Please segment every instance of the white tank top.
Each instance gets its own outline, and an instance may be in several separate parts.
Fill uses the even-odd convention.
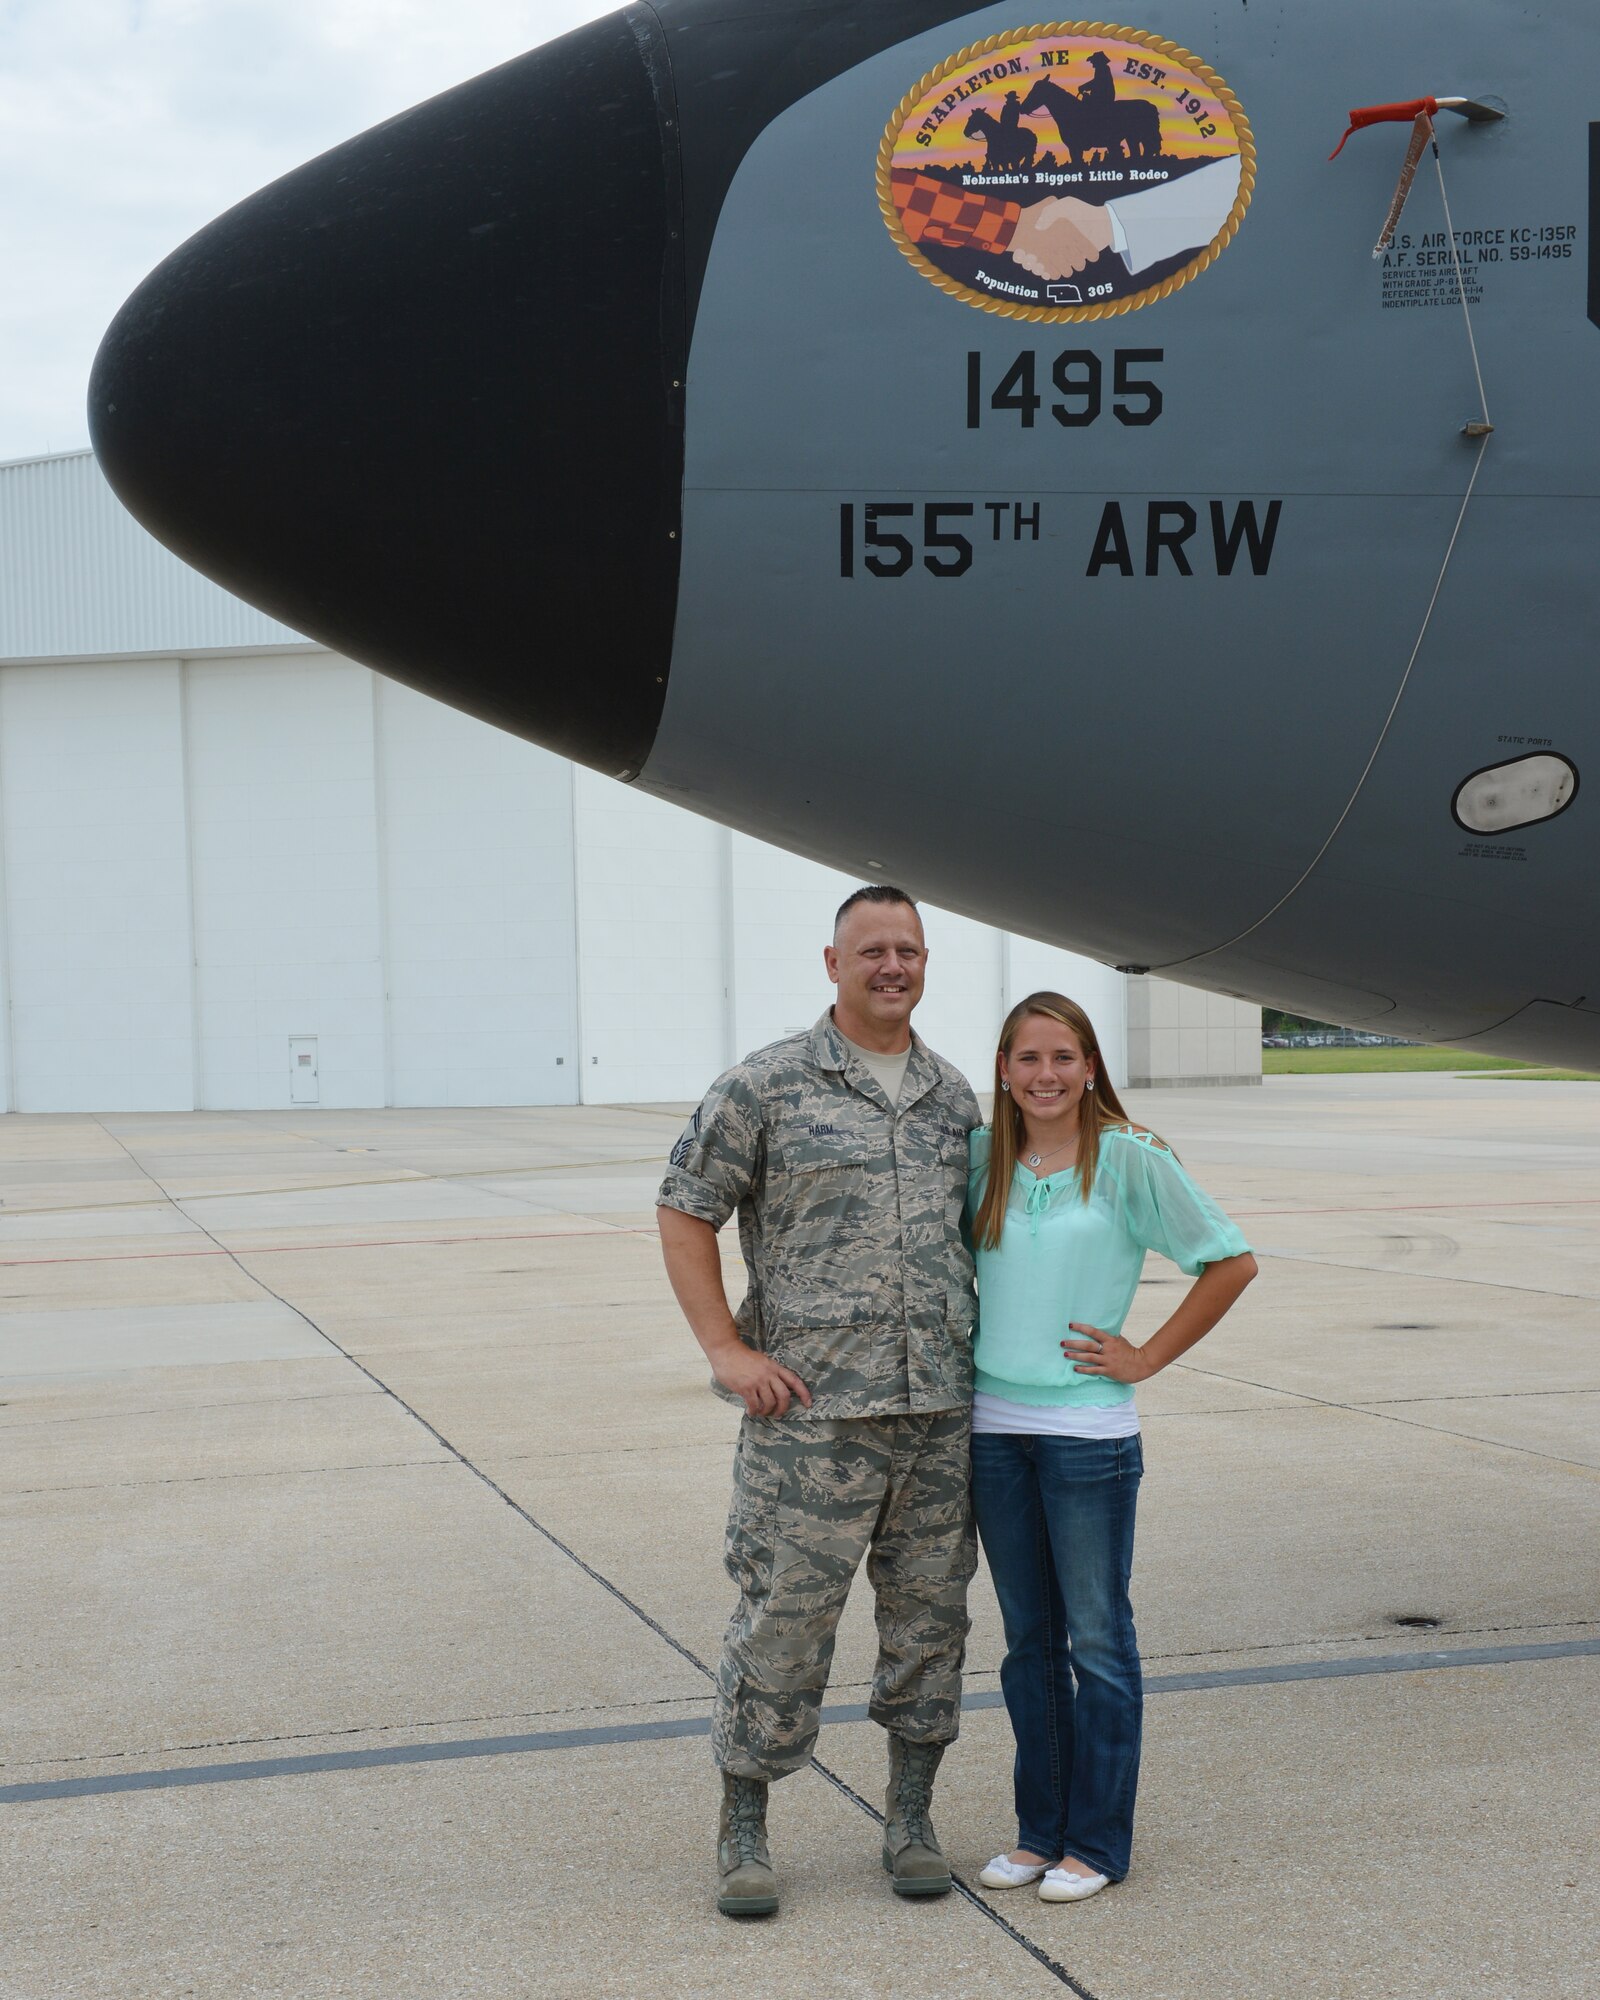
[[[1132,1399],[1109,1405],[1028,1405],[1004,1399],[980,1390],[973,1395],[972,1431],[1013,1435],[1044,1435],[1100,1439],[1136,1435],[1141,1431],[1136,1405]]]

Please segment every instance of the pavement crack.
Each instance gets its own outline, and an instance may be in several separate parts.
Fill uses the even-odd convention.
[[[1491,1449],[1534,1458],[1591,1474],[1597,1469],[1590,1463],[1496,1439],[1487,1438],[1391,1413],[1386,1407],[1367,1404],[1347,1403],[1301,1391],[1296,1393],[1306,1405],[1397,1424]],[[1189,1372],[1212,1379],[1279,1393],[1272,1385],[1203,1369],[1192,1363],[1183,1363]]]
[[[957,1873],[951,1869],[952,1890],[1050,1973],[1081,2000],[1096,2000],[1094,1993],[1072,1975],[1068,1969],[1007,1919]],[[879,1826],[884,1824],[884,1816],[842,1778],[818,1758],[813,1757],[812,1767],[826,1782]]]
[[[1378,1631],[1309,1634],[1286,1640],[1139,1652],[1142,1666],[1264,1654],[1290,1654],[1295,1665],[1315,1664],[1315,1656],[1309,1649],[1358,1645],[1392,1645],[1396,1638],[1396,1629],[1388,1626]],[[1486,1626],[1444,1624],[1437,1628],[1438,1636],[1459,1639],[1505,1635],[1522,1635],[1569,1630],[1592,1631],[1600,1624],[1600,1619],[1586,1618]],[[962,1672],[964,1681],[998,1678],[1000,1669],[967,1665]],[[830,1681],[830,1690],[871,1690],[872,1680]]]
[[[1322,1257],[1290,1250],[1257,1246],[1255,1253],[1259,1257],[1308,1265],[1324,1269],[1362,1271],[1387,1278],[1463,1285],[1486,1290],[1501,1290],[1591,1303],[1597,1295],[1591,1291],[1566,1291],[1546,1286],[1521,1284],[1441,1271],[1410,1268],[1398,1263],[1377,1265],[1358,1261]]]
[[[16,1770],[74,1764],[107,1764],[131,1758],[178,1755],[225,1748],[265,1747],[277,1744],[330,1740],[350,1736],[368,1736],[507,1722],[543,1720],[590,1714],[628,1714],[667,1706],[692,1706],[707,1701],[710,1695],[668,1695],[641,1702],[572,1704],[549,1709],[522,1710],[435,1718],[414,1718],[392,1723],[331,1724],[322,1728],[202,1740],[194,1742],[23,1758],[0,1759],[0,1769]]]
[[[1295,1391],[1273,1391],[1281,1400],[1272,1404],[1224,1406],[1196,1410],[1140,1411],[1139,1418],[1141,1424],[1179,1420],[1202,1420],[1222,1415],[1276,1416],[1295,1412],[1299,1407],[1316,1401]]]
[[[370,1397],[378,1393],[374,1388],[359,1388],[288,1397],[249,1397],[208,1404],[171,1404],[126,1411],[95,1412],[54,1418],[29,1419],[0,1424],[0,1436],[8,1437],[22,1431],[96,1422],[121,1422],[148,1416],[174,1415],[183,1416],[228,1409],[276,1409],[294,1404]]]
[[[56,1493],[81,1493],[209,1483],[248,1479],[270,1479],[311,1476],[336,1473],[360,1473],[386,1469],[432,1468],[448,1465],[448,1459],[436,1458],[305,1467],[262,1468],[239,1471],[133,1480],[74,1483],[62,1485],[8,1489],[9,1497],[17,1498]]]
[[[1517,1398],[1558,1397],[1600,1394],[1600,1386],[1588,1387],[1514,1390],[1493,1390],[1439,1395],[1373,1398],[1349,1407],[1371,1409],[1398,1404],[1464,1401],[1495,1402]]]
[[[719,1439],[705,1442],[682,1444],[611,1445],[606,1447],[607,1456],[647,1455],[667,1453],[712,1452],[731,1454],[733,1439]],[[594,1446],[588,1445],[567,1450],[551,1449],[497,1456],[499,1463],[506,1465],[549,1462],[575,1457],[594,1457]]]

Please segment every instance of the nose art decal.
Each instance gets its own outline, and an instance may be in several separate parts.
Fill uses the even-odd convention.
[[[1075,322],[1128,312],[1169,296],[1208,267],[1236,233],[1255,184],[1255,148],[1244,110],[1222,79],[1196,56],[1156,35],[1096,22],[1010,30],[958,52],[915,84],[897,107],[880,145],[876,190],[889,231],[915,269],[948,294],[992,313],[1034,321]]]

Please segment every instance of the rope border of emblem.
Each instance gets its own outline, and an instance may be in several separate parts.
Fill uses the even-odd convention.
[[[1237,97],[1212,68],[1181,45],[1153,33],[1104,22],[1058,22],[1008,30],[968,46],[922,77],[898,104],[886,127],[878,151],[876,185],[880,210],[897,247],[925,278],[954,298],[997,316],[1039,323],[1080,323],[1127,313],[1172,294],[1207,268],[1236,234],[1255,185],[1256,149],[1250,124]],[[891,176],[895,149],[909,113],[938,82],[980,57],[1020,40],[1066,34],[1113,38],[1157,52],[1190,70],[1213,90],[1229,116],[1238,139],[1241,171],[1238,194],[1223,227],[1182,269],[1157,284],[1121,298],[1087,306],[1042,307],[1019,304],[973,290],[939,269],[904,233],[893,197]]]

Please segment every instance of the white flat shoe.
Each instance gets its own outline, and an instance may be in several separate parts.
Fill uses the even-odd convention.
[[[1038,1891],[1040,1900],[1050,1902],[1070,1902],[1087,1899],[1109,1886],[1109,1878],[1103,1874],[1097,1873],[1086,1876],[1057,1867],[1044,1872]]]
[[[1009,1889],[1033,1884],[1046,1874],[1048,1864],[1021,1864],[1012,1862],[1007,1854],[997,1856],[979,1872],[978,1880],[985,1886],[996,1889]]]

